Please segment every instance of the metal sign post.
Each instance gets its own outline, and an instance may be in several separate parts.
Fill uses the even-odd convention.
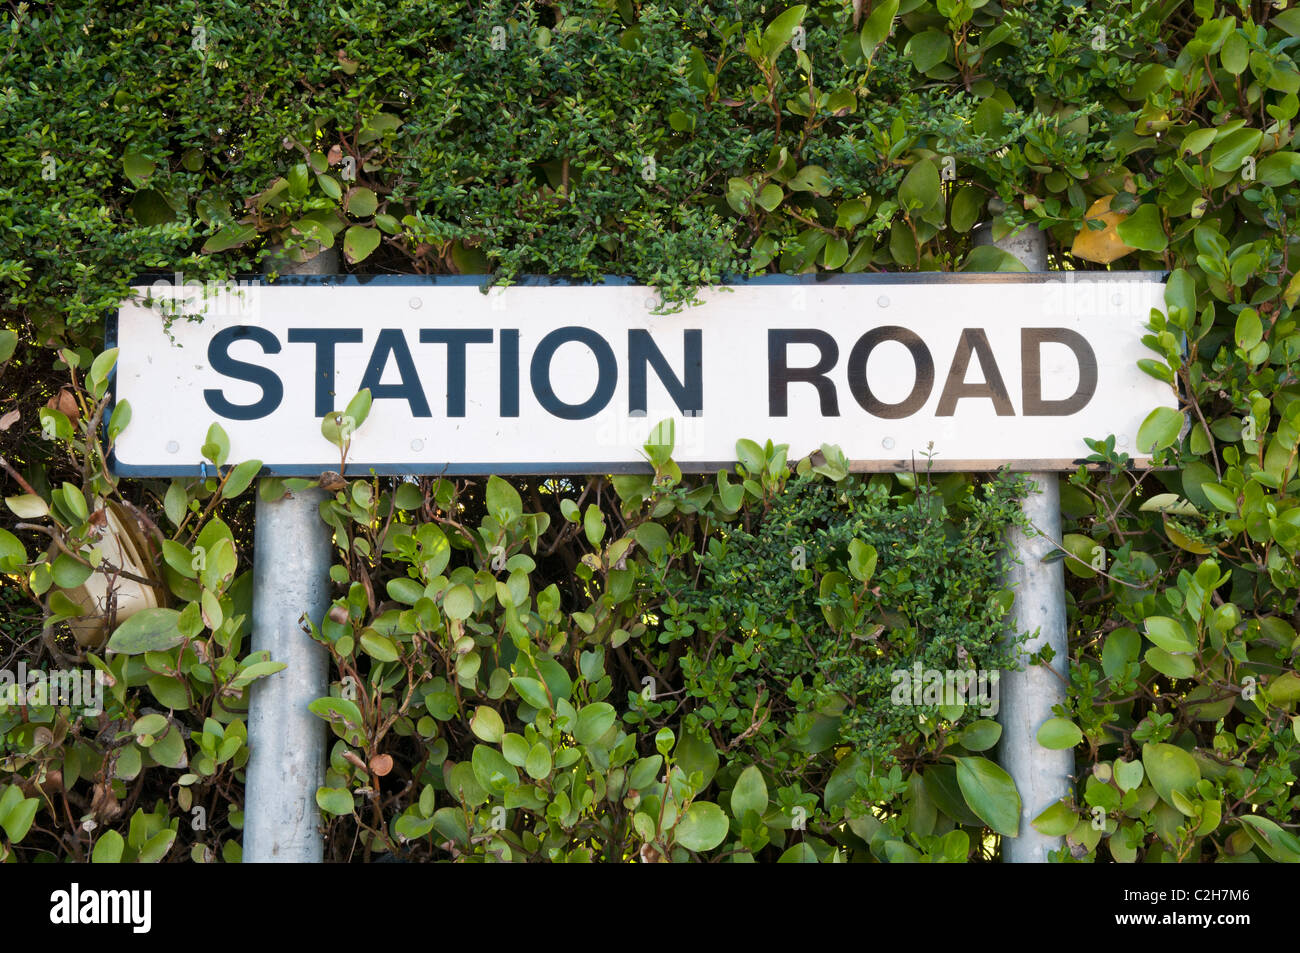
[[[1055,654],[1051,666],[1026,666],[1023,671],[1005,671],[1001,677],[998,720],[1002,726],[999,751],[1001,764],[1013,779],[1022,801],[1018,837],[1002,839],[1002,861],[1016,863],[1047,863],[1049,852],[1061,849],[1062,838],[1042,834],[1030,824],[1043,810],[1069,793],[1074,765],[1073,751],[1044,749],[1037,741],[1038,728],[1053,715],[1051,707],[1066,703],[1069,669],[1063,561],[1042,561],[1056,549],[1052,541],[1062,539],[1058,474],[1051,471],[1032,471],[1022,475],[1037,486],[1022,503],[1024,515],[1041,533],[1012,528],[1007,545],[1014,558],[1007,567],[1006,586],[1014,592],[1014,631],[1032,633],[1022,650],[1026,656],[1049,644]],[[976,234],[976,244],[993,244],[1018,258],[1032,272],[1047,271],[1046,235],[1033,226],[993,243],[990,228],[984,225]]]
[[[329,655],[299,623],[304,614],[318,624],[329,606],[333,531],[319,516],[319,507],[330,494],[313,487],[268,503],[259,492],[255,506],[254,576],[252,650],[269,652],[271,661],[285,662],[287,668],[251,685],[248,737],[250,756],[246,771],[243,861],[318,863],[324,858],[316,791],[325,781],[327,724],[307,709],[310,702],[329,693]],[[330,248],[303,265],[276,261],[277,270],[291,274],[328,274],[337,270],[337,252]]]

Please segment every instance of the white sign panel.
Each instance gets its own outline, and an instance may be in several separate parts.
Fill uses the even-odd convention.
[[[652,289],[624,283],[589,285],[536,280],[483,294],[480,278],[303,278],[202,288],[155,281],[122,306],[109,336],[119,348],[114,397],[131,403],[135,419],[116,442],[114,467],[122,476],[199,474],[206,431],[216,421],[230,437],[232,462],[259,458],[274,475],[314,475],[339,466],[339,451],[320,434],[323,416],[342,411],[358,390],[371,389],[373,410],[351,437],[348,473],[597,473],[647,469],[641,449],[658,420],[675,419],[675,458],[686,471],[712,471],[734,463],[737,438],[788,443],[792,461],[826,443],[839,445],[858,470],[910,470],[932,452],[935,469],[979,471],[1010,463],[1024,469],[1071,469],[1090,453],[1083,439],[1116,435],[1118,449],[1146,462],[1135,442],[1139,424],[1157,406],[1178,407],[1173,389],[1138,370],[1137,360],[1154,355],[1140,342],[1151,308],[1164,305],[1160,274],[1107,273],[1091,275],[872,275],[825,281],[773,277],[702,292],[703,304],[672,315],[655,315]],[[161,301],[206,318],[163,322]]]

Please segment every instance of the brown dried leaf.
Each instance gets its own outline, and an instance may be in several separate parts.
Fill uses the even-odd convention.
[[[70,385],[65,385],[59,392],[47,402],[46,407],[53,409],[57,409],[67,417],[69,421],[75,424],[79,418],[79,407],[74,393]]]
[[[107,781],[99,781],[94,785],[91,806],[91,811],[97,821],[102,823],[110,821],[122,813],[121,806],[113,793],[111,783]]]
[[[330,492],[335,492],[345,489],[347,484],[341,475],[335,471],[326,471],[321,473],[318,481],[320,488]]]

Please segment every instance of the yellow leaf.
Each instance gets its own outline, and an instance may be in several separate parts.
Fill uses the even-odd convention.
[[[1203,555],[1213,552],[1212,548],[1204,543],[1190,538],[1172,525],[1165,519],[1164,526],[1167,537],[1178,547],[1192,553]]]
[[[1107,264],[1136,250],[1118,239],[1117,225],[1126,218],[1128,213],[1110,210],[1113,195],[1106,195],[1095,201],[1086,214],[1085,223],[1076,236],[1070,253],[1075,257],[1102,264]],[[1106,227],[1098,231],[1088,226],[1087,220],[1099,220]]]

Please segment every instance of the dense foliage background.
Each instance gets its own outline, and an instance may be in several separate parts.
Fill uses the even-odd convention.
[[[180,0],[173,4],[10,3],[0,49],[0,269],[7,329],[0,332],[0,467],[12,521],[0,534],[0,669],[95,666],[114,680],[102,716],[42,704],[0,704],[0,855],[8,859],[238,859],[247,686],[276,667],[248,653],[253,462],[228,461],[219,428],[209,435],[217,479],[116,482],[99,435],[113,353],[99,356],[103,318],[143,270],[217,277],[254,269],[276,244],[305,259],[329,245],[357,273],[626,274],[659,287],[667,308],[688,305],[694,289],[732,274],[1017,268],[1007,254],[971,242],[981,220],[1000,235],[1028,223],[1047,230],[1052,267],[1168,270],[1166,310],[1151,315],[1147,372],[1177,387],[1193,424],[1157,415],[1145,430],[1163,468],[1139,474],[1096,433],[1096,466],[1063,484],[1073,673],[1068,703],[1039,741],[1076,750],[1078,793],[1034,822],[1067,838],[1062,861],[1298,861],[1297,495],[1297,210],[1300,11],[1269,3],[869,2],[567,3],[271,2],[246,5]],[[993,758],[998,726],[968,710],[879,708],[883,673],[900,661],[945,667],[996,666],[1008,594],[997,589],[999,535],[1014,517],[1014,484],[969,476],[849,477],[835,448],[796,464],[757,434],[737,434],[740,468],[710,479],[684,478],[657,444],[646,476],[516,482],[335,480],[325,514],[337,531],[336,605],[315,628],[334,656],[334,691],[315,705],[336,735],[322,805],[331,858],[957,861],[991,859],[1015,828],[1015,792]],[[117,406],[107,432],[147,423],[150,408]],[[120,586],[105,612],[90,595],[110,577]],[[948,567],[939,604],[916,593]],[[270,496],[302,484],[264,483]]]

